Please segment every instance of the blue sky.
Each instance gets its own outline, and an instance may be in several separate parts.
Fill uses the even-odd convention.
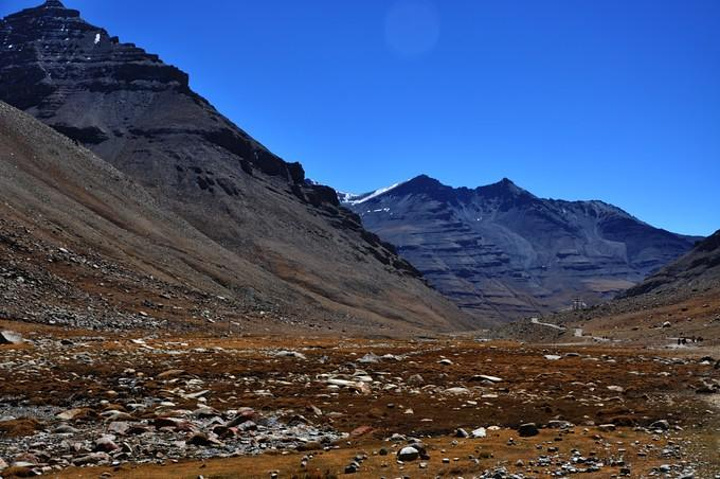
[[[192,86],[235,122],[287,161],[301,161],[310,177],[343,191],[364,192],[425,173],[453,186],[479,186],[507,177],[539,196],[568,199],[600,199],[616,204],[653,225],[688,234],[709,234],[720,227],[720,1],[714,0],[298,0],[125,1],[66,0],[65,5],[82,10],[84,18],[190,72]],[[41,2],[24,0],[2,0],[0,16]]]

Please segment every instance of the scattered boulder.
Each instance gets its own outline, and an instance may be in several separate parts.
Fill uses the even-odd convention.
[[[468,432],[465,429],[461,428],[457,428],[455,432],[455,437],[460,438],[467,438],[470,436]]]
[[[93,415],[95,412],[87,408],[75,408],[63,412],[56,415],[57,419],[64,421],[77,421],[88,417]]]
[[[372,353],[368,353],[360,359],[358,361],[359,363],[366,364],[372,364],[379,363],[381,359],[380,357]]]
[[[406,381],[407,386],[417,387],[421,386],[425,384],[424,378],[419,374],[417,374],[410,376]]]
[[[487,375],[481,375],[483,374],[479,375],[474,375],[471,379],[470,377],[470,381],[474,382],[478,382],[483,381],[494,383],[498,383],[503,381],[503,379],[499,377]]]
[[[193,433],[186,442],[191,445],[203,447],[218,446],[223,444],[220,441],[203,433]]]
[[[527,423],[521,425],[518,429],[518,434],[522,437],[530,437],[535,436],[539,434],[539,429],[535,423]]]
[[[568,429],[574,427],[574,424],[568,421],[560,420],[552,420],[547,423],[546,427],[550,429]]]
[[[668,431],[670,429],[670,425],[668,421],[666,420],[658,420],[660,421],[656,421],[649,426],[649,429],[654,430]]]
[[[470,393],[469,389],[462,387],[452,387],[454,388],[449,388],[445,390],[445,394],[458,395],[468,394]]]
[[[106,435],[101,437],[95,441],[95,452],[103,452],[110,453],[121,448],[114,441],[116,436],[110,435]]]
[[[408,462],[416,460],[420,458],[420,453],[415,447],[411,446],[406,446],[399,451],[397,455],[398,460],[405,462]]]
[[[288,351],[282,350],[284,351],[279,351],[273,354],[275,357],[286,358],[294,358],[304,360],[308,358],[303,354],[299,352],[295,351]]]
[[[24,342],[22,336],[18,333],[12,331],[6,330],[0,332],[0,345],[5,345],[12,344],[16,345],[21,344]]]
[[[363,436],[369,434],[375,430],[370,426],[360,426],[352,431],[350,434],[350,437],[355,438]]]
[[[168,379],[177,377],[186,374],[184,370],[175,369],[171,369],[158,374],[157,378],[160,379]]]

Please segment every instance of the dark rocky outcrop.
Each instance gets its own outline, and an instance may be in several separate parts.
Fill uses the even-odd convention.
[[[396,245],[401,254],[428,278],[429,282],[467,311],[475,315],[503,320],[549,312],[569,307],[576,297],[589,304],[610,297],[640,281],[647,275],[689,250],[695,240],[652,227],[616,207],[600,201],[569,201],[541,199],[506,179],[494,184],[473,189],[449,187],[432,178],[423,175],[379,193],[344,197],[346,205],[361,216],[364,225],[383,239]]]

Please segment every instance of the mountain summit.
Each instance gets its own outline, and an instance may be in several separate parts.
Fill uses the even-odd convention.
[[[566,308],[576,299],[589,303],[611,296],[639,282],[647,275],[689,250],[695,239],[651,227],[619,208],[600,201],[565,201],[539,198],[506,178],[496,183],[476,188],[452,188],[424,174],[406,182],[344,203],[362,217],[365,227],[397,246],[400,253],[425,275],[434,286],[471,314],[503,320],[538,314]]]
[[[0,99],[28,113],[90,150],[137,182],[163,208],[175,214],[213,242],[274,278],[274,284],[261,292],[277,313],[328,318],[372,331],[397,332],[412,322],[413,328],[452,329],[464,326],[465,317],[458,309],[424,284],[416,270],[394,252],[394,248],[363,228],[358,217],[340,206],[335,190],[308,182],[301,164],[285,162],[232,123],[189,87],[189,75],[142,49],[84,21],[78,11],[65,8],[60,1],[48,1],[38,7],[27,9],[0,20]],[[228,295],[253,295],[253,274],[248,270],[243,281],[243,270],[215,279]],[[231,266],[214,264],[209,270]]]

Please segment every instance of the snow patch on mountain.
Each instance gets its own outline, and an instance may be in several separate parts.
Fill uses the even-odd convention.
[[[350,193],[346,193],[338,192],[338,195],[341,202],[349,204],[354,206],[363,203],[386,193],[390,191],[407,182],[408,181],[403,181],[405,182],[400,182],[387,187],[376,190],[372,192],[359,195],[354,194]]]

